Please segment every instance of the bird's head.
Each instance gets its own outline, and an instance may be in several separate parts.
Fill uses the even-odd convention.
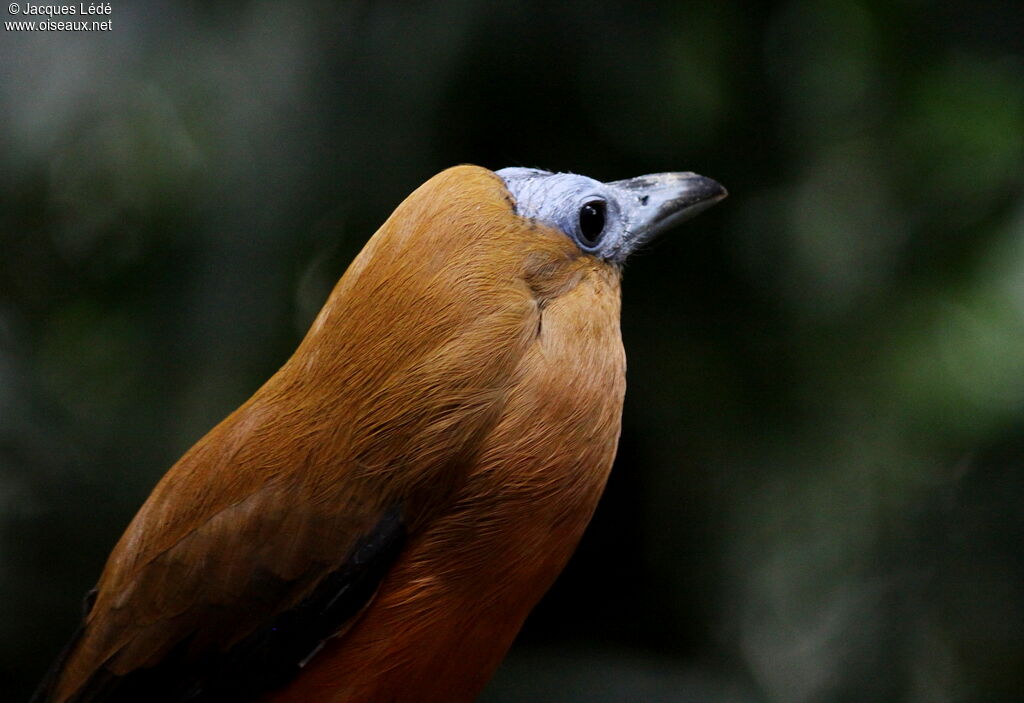
[[[663,231],[697,214],[726,197],[727,190],[714,180],[689,172],[659,173],[605,183],[585,176],[568,173],[553,173],[537,169],[513,167],[497,171],[512,196],[516,213],[522,217],[542,223],[568,235],[581,250],[615,265],[621,265],[631,253]]]

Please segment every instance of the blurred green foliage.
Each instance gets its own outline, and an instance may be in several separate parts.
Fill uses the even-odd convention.
[[[0,518],[0,700],[23,700],[74,626],[79,596],[92,585],[110,547],[158,477],[198,437],[251,393],[289,354],[346,264],[396,203],[434,172],[458,162],[571,170],[606,180],[665,170],[691,169],[721,180],[733,194],[724,204],[657,243],[626,271],[623,327],[630,364],[624,433],[610,488],[576,558],[530,621],[484,701],[1006,701],[1024,699],[1024,23],[1016,0],[600,2],[170,2],[113,3],[113,31],[93,34],[4,32],[0,46]]]

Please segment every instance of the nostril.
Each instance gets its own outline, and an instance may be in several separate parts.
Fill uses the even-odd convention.
[[[642,206],[646,206],[650,197],[647,195],[642,195],[644,196],[639,196],[638,200]]]

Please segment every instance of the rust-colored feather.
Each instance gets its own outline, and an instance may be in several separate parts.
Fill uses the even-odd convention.
[[[99,582],[96,600],[64,662],[50,700],[72,701],[102,676],[123,676],[155,666],[167,657],[196,658],[229,650],[270,619],[296,606],[349,557],[354,546],[396,505],[402,513],[409,540],[368,605],[339,631],[288,686],[267,694],[265,701],[470,701],[498,665],[525,617],[562,568],[590,518],[610,469],[619,432],[625,364],[619,331],[619,270],[581,252],[564,234],[516,217],[502,180],[486,169],[464,166],[447,170],[427,182],[401,204],[350,266],[294,355],[256,394],[194,446],[160,481],[113,551]]]

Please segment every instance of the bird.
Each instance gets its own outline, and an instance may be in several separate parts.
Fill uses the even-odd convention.
[[[690,172],[661,173],[610,182],[519,166],[499,170],[460,164],[431,177],[399,205],[350,264],[290,359],[244,403],[206,434],[164,474],[120,538],[84,604],[81,624],[38,688],[33,703],[189,702],[338,703],[474,701],[502,660],[524,621],[570,558],[601,497],[617,450],[625,389],[625,356],[620,331],[620,283],[624,261],[655,236],[726,197],[719,182]]]

